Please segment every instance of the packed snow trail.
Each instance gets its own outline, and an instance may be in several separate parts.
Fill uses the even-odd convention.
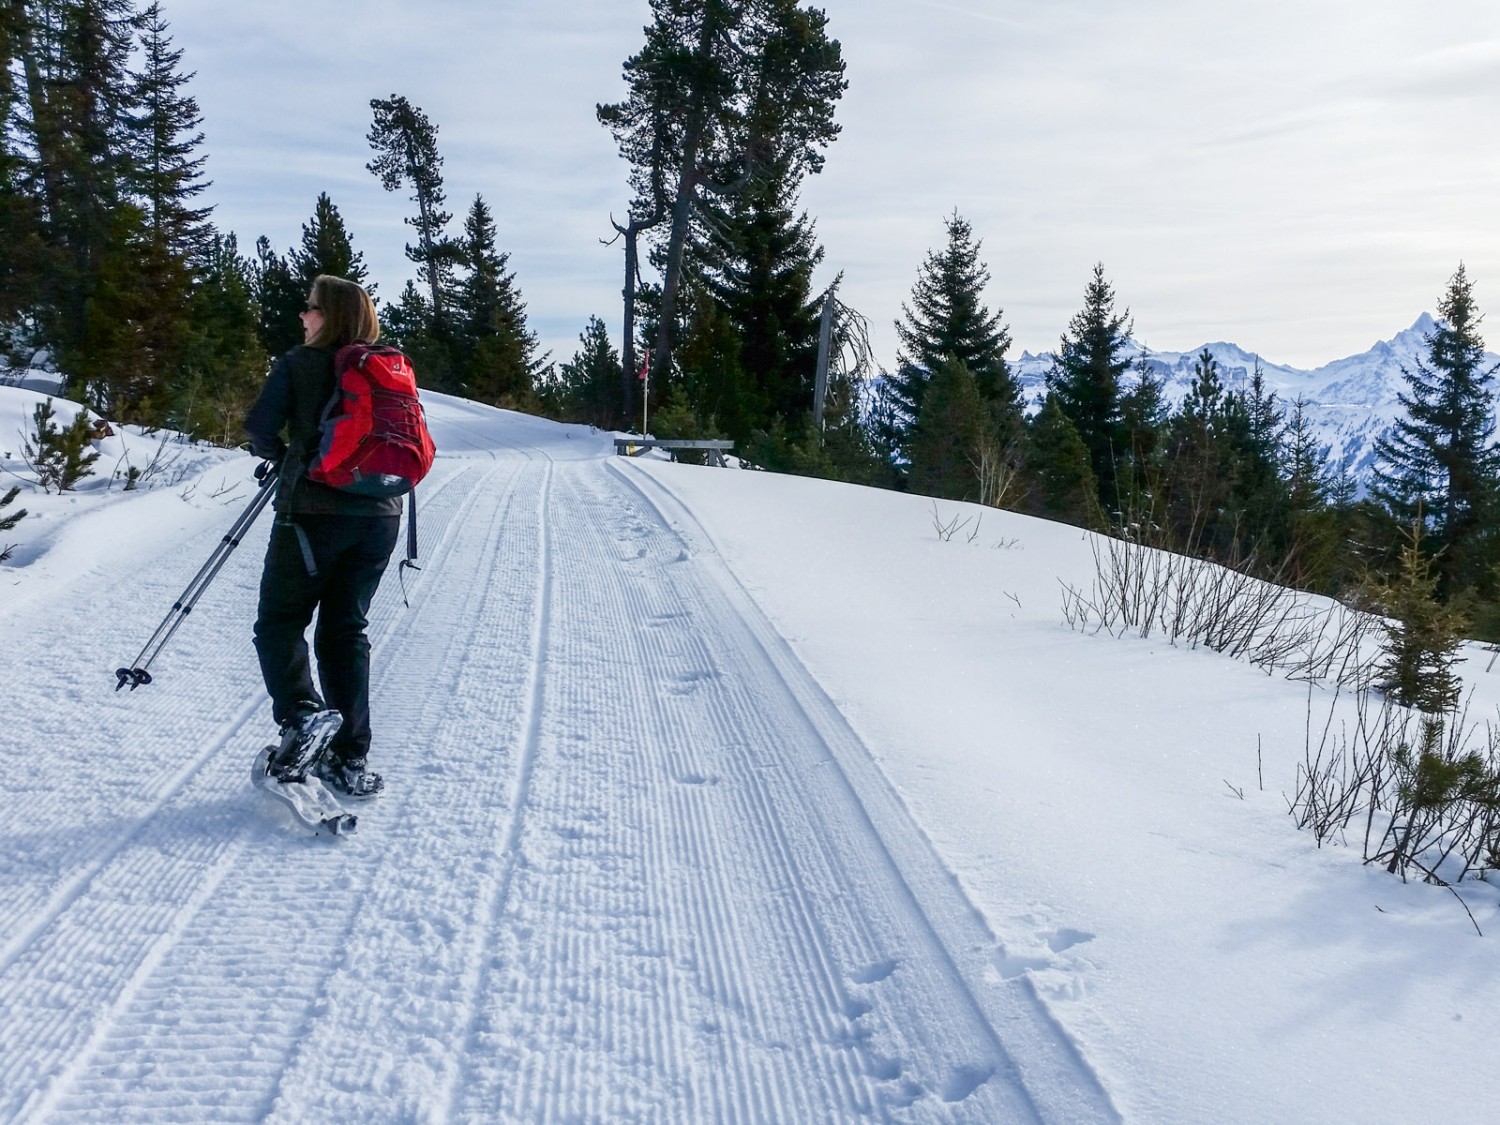
[[[11,670],[0,690],[7,727],[0,843],[0,1121],[360,1121],[1089,1122],[1115,1119],[1107,1095],[1023,981],[1002,981],[992,968],[994,942],[842,718],[722,563],[690,514],[647,471],[608,456],[606,439],[440,398],[431,411],[444,455],[422,492],[423,566],[404,609],[392,573],[372,609],[374,764],[388,779],[387,795],[361,807],[358,837],[314,838],[248,784],[248,763],[272,730],[248,637],[268,517],[239,550],[140,691],[114,693],[112,671],[134,639],[148,634],[233,517],[224,509],[161,544],[99,542],[97,566],[71,581],[67,597],[0,610]]]

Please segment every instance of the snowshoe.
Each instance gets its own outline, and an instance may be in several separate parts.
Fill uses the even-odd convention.
[[[326,749],[342,725],[342,716],[337,710],[321,710],[301,715],[283,725],[279,744],[274,749],[268,760],[266,773],[275,780],[282,783],[302,781]]]

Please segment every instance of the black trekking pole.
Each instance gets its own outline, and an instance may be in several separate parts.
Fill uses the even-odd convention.
[[[120,667],[116,672],[118,679],[115,691],[129,684],[131,690],[153,681],[148,669],[153,660],[158,656],[227,560],[274,493],[277,464],[266,462],[256,468],[255,474],[259,482],[259,491],[247,508],[236,521],[172,607],[137,657],[132,667]]]

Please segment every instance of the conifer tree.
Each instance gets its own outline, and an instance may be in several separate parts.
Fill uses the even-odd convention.
[[[1105,279],[1103,265],[1097,263],[1085,291],[1085,305],[1071,320],[1046,380],[1049,394],[1056,397],[1058,408],[1071,422],[1088,452],[1090,466],[1101,502],[1109,512],[1116,510],[1119,491],[1117,466],[1129,443],[1123,427],[1121,380],[1131,363],[1125,352],[1133,326],[1128,309],[1116,314],[1114,289]]]
[[[20,492],[20,486],[13,486],[0,497],[0,533],[14,529],[22,519],[28,515],[28,510],[20,509],[6,514],[3,509],[13,503]],[[0,543],[0,563],[7,561],[11,556],[16,544],[10,544]]]
[[[288,261],[272,249],[268,238],[261,236],[256,243],[256,256],[250,270],[251,294],[258,313],[257,331],[263,350],[272,357],[279,357],[304,341],[299,315],[305,305],[308,288]]]
[[[1135,381],[1121,396],[1121,418],[1127,450],[1119,481],[1121,515],[1124,520],[1134,522],[1155,520],[1164,501],[1164,459],[1169,408],[1165,397],[1164,380],[1156,376],[1143,355],[1135,365]]]
[[[1397,703],[1434,715],[1451,711],[1458,705],[1462,684],[1455,672],[1466,622],[1458,610],[1440,603],[1437,596],[1438,581],[1431,559],[1423,548],[1424,529],[1419,517],[1404,534],[1399,574],[1394,582],[1377,591],[1377,600],[1390,619],[1384,626],[1386,637],[1377,685]]]
[[[618,401],[620,377],[620,358],[610,341],[606,325],[598,316],[592,316],[579,338],[580,347],[571,361],[562,363],[559,367],[557,413],[563,420],[587,423],[606,428],[613,426],[619,412]]]
[[[138,21],[130,0],[59,0],[31,7],[12,26],[23,37],[18,52],[25,81],[29,129],[34,151],[32,170],[40,203],[43,236],[55,251],[39,285],[36,305],[44,337],[56,350],[64,368],[83,378],[83,397],[113,413],[116,402],[131,397],[120,384],[143,378],[129,352],[129,334],[118,331],[118,317],[138,313],[139,303],[130,292],[136,276],[130,265],[141,252],[144,214],[128,202],[135,172],[129,115],[134,87],[128,65]]]
[[[235,235],[215,235],[202,259],[190,307],[192,332],[186,346],[180,375],[173,389],[173,428],[228,446],[242,438],[241,421],[258,393],[269,360],[259,341],[257,312],[252,296],[252,265],[240,256]]]
[[[624,63],[627,97],[619,103],[598,106],[598,119],[614,134],[620,153],[632,165],[633,215],[648,223],[663,222],[662,286],[651,365],[654,374],[666,375],[679,322],[678,303],[685,281],[684,265],[690,237],[707,199],[740,191],[771,168],[784,168],[793,186],[822,167],[822,150],[838,135],[832,112],[845,86],[839,43],[827,37],[825,13],[788,0],[651,0],[652,19],[643,49]]]
[[[696,430],[675,435],[683,437],[723,436],[720,428],[726,422],[740,426],[752,413],[750,382],[742,364],[742,340],[737,326],[701,278],[695,275],[686,283],[685,320],[674,361],[675,379],[664,379],[654,371],[649,392],[650,417],[655,419],[669,402],[692,417]],[[654,421],[650,428],[662,433]]]
[[[59,493],[72,490],[81,479],[93,474],[92,466],[100,454],[90,448],[92,429],[87,410],[80,409],[67,426],[59,426],[50,396],[35,407],[33,414],[33,432],[30,437],[23,435],[23,456],[35,473],[45,492],[55,487]]]
[[[1029,424],[1027,436],[1027,473],[1031,486],[1028,506],[1036,513],[1081,526],[1092,527],[1099,523],[1097,487],[1090,464],[1088,449],[1072,421],[1064,412],[1056,395],[1048,393],[1040,410]]]
[[[453,351],[460,379],[471,396],[491,404],[521,407],[531,404],[535,381],[546,365],[548,356],[539,354],[539,338],[528,329],[524,302],[507,263],[509,256],[496,249],[496,228],[490,211],[480,195],[476,197],[466,217],[463,236],[456,248],[456,258],[467,270],[451,297]]]
[[[146,216],[149,238],[174,259],[191,266],[208,247],[212,234],[207,220],[212,208],[193,206],[193,201],[209,186],[201,174],[206,157],[197,154],[205,138],[199,128],[202,120],[196,100],[183,90],[194,75],[181,73],[182,50],[174,50],[159,3],[154,0],[141,16],[142,68],[133,74],[130,122],[133,155],[130,185]]]
[[[22,321],[35,312],[39,289],[44,280],[48,250],[42,238],[42,214],[37,193],[30,189],[35,168],[28,140],[30,124],[18,73],[23,63],[21,52],[32,44],[25,4],[12,0],[0,4],[0,246],[4,246],[8,268],[0,271],[0,337],[0,345],[11,344],[11,336],[25,335]],[[10,357],[0,354],[0,363]]]
[[[977,462],[980,450],[992,431],[977,381],[962,360],[948,357],[935,372],[922,398],[921,412],[911,442],[910,491],[955,500],[981,500]]]
[[[388,192],[409,184],[418,214],[404,220],[417,231],[417,243],[406,247],[407,257],[421,268],[427,287],[434,332],[440,336],[446,321],[446,293],[449,287],[455,251],[444,232],[452,216],[443,209],[445,198],[442,175],[442,160],[437,147],[438,127],[404,97],[394,94],[388,99],[372,99],[373,124],[367,138],[377,156],[366,167],[377,176]]]
[[[739,369],[746,383],[734,392],[735,410],[716,412],[720,427],[737,442],[746,442],[754,429],[768,429],[777,418],[787,425],[798,425],[811,412],[816,371],[820,307],[811,292],[813,271],[823,256],[807,214],[795,211],[795,195],[785,174],[776,174],[731,197],[727,210],[698,254],[707,292],[721,307],[740,338]]]
[[[368,274],[362,253],[353,249],[352,242],[339,210],[325,191],[319,194],[312,217],[302,225],[300,245],[289,252],[287,264],[299,288],[299,295],[305,295],[318,275],[325,274],[354,281],[373,294],[376,288],[367,281]]]
[[[913,288],[910,304],[902,303],[903,318],[895,324],[900,347],[897,372],[892,379],[893,394],[906,418],[902,443],[909,446],[928,385],[937,372],[952,359],[970,370],[996,429],[1005,434],[1020,428],[1021,396],[1005,357],[1011,339],[998,311],[991,313],[984,303],[983,291],[991,276],[986,265],[978,259],[981,243],[974,239],[970,225],[956,212],[945,221],[947,244],[941,252],[929,251]]]
[[[1307,418],[1305,400],[1299,396],[1293,403],[1283,434],[1281,458],[1286,504],[1287,580],[1297,588],[1325,590],[1333,576],[1337,540],[1329,503],[1332,487],[1324,450]]]
[[[1206,348],[1196,357],[1189,391],[1170,425],[1169,445],[1172,546],[1189,552],[1205,548],[1211,552],[1222,545],[1218,536],[1233,482],[1234,462],[1230,446],[1235,404],[1223,385],[1217,362]]]
[[[1277,394],[1267,387],[1262,367],[1256,362],[1248,389],[1231,394],[1235,405],[1230,433],[1234,471],[1229,503],[1233,518],[1242,525],[1244,544],[1260,556],[1262,564],[1270,570],[1280,567],[1290,546],[1288,490],[1283,475],[1283,441],[1287,425]]]
[[[1398,397],[1405,412],[1391,432],[1376,443],[1373,495],[1393,520],[1408,526],[1420,511],[1437,553],[1438,594],[1445,599],[1487,580],[1500,488],[1500,452],[1494,444],[1495,420],[1489,384],[1497,368],[1486,365],[1472,285],[1461,263],[1438,304],[1441,321],[1427,339],[1427,358],[1402,371],[1409,390]]]
[[[190,305],[196,270],[201,266],[212,235],[208,208],[194,205],[207,184],[202,178],[200,115],[195,100],[183,90],[191,76],[180,72],[182,52],[173,48],[159,4],[152,3],[140,17],[140,70],[131,72],[131,88],[123,131],[129,154],[124,180],[129,199],[112,216],[120,237],[112,239],[100,267],[88,307],[90,315],[82,356],[74,368],[94,379],[91,400],[116,417],[131,417],[151,425],[165,422],[192,328]]]

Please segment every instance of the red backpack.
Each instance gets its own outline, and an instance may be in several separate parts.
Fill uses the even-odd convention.
[[[350,493],[386,497],[407,494],[429,473],[436,449],[426,425],[411,364],[399,350],[387,346],[356,343],[340,348],[334,359],[335,391],[323,413],[319,446],[306,471],[309,479]]]

